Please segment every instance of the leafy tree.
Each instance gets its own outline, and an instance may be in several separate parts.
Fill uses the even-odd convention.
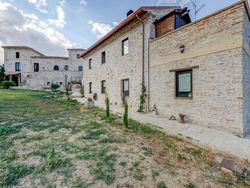
[[[0,66],[0,82],[5,80],[5,70],[4,66]]]

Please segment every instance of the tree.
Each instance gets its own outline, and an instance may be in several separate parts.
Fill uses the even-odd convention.
[[[110,107],[109,98],[106,90],[105,92],[105,96],[106,110],[106,117],[108,118],[110,115]]]
[[[145,104],[146,100],[145,100],[147,96],[146,93],[146,88],[143,82],[142,84],[141,92],[140,99],[140,104],[139,108],[137,112],[144,112],[145,106]]]
[[[125,100],[124,107],[124,111],[123,120],[124,124],[126,127],[127,129],[128,127],[128,105],[127,100]]]
[[[4,66],[0,66],[0,82],[5,80],[5,70]]]

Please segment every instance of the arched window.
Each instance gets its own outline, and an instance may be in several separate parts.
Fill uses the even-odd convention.
[[[59,71],[59,66],[55,65],[54,67],[54,71]]]

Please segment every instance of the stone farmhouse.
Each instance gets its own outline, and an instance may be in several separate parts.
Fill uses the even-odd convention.
[[[17,86],[24,86],[25,88],[36,89],[49,89],[51,84],[54,83],[61,85],[61,90],[65,90],[66,85],[70,83],[81,83],[83,70],[82,61],[79,57],[80,53],[84,51],[83,49],[68,49],[68,57],[64,57],[46,56],[39,52],[29,47],[23,46],[1,46],[4,50],[4,64],[6,71],[7,78],[15,82]]]
[[[105,36],[80,55],[83,60],[83,83],[85,87],[85,95],[94,99],[97,106],[105,106],[105,89],[110,97],[111,108],[122,108],[122,99],[126,96],[131,111],[137,111],[140,102],[141,84],[144,83],[147,92],[146,105],[146,111],[158,111],[161,116],[179,118],[179,114],[184,114],[186,122],[228,131],[244,136],[250,134],[250,14],[248,2],[243,0],[201,19],[191,22],[188,10],[177,7],[142,7],[134,12],[130,11],[127,18]]]

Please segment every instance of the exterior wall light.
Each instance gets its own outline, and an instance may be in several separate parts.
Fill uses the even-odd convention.
[[[182,44],[180,47],[180,52],[183,53],[184,53],[185,49],[185,45]]]

